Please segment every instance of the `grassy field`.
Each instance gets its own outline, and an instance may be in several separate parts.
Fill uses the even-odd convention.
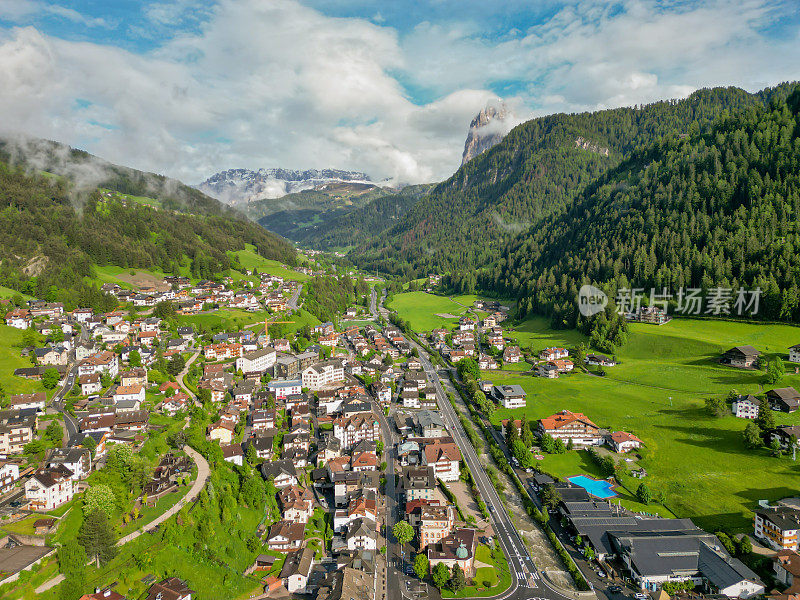
[[[632,432],[647,444],[640,465],[648,471],[648,486],[664,494],[666,507],[679,517],[692,517],[698,524],[712,530],[723,527],[738,531],[749,531],[753,508],[760,499],[774,500],[795,495],[800,485],[800,466],[789,457],[773,458],[765,450],[749,451],[742,445],[741,434],[747,422],[732,416],[714,418],[705,414],[704,399],[727,394],[731,389],[756,394],[772,387],[800,386],[800,377],[793,370],[774,386],[762,386],[763,373],[722,366],[715,361],[720,352],[734,345],[749,344],[768,354],[781,353],[800,340],[800,329],[782,325],[765,325],[717,321],[677,320],[660,327],[641,324],[632,325],[629,343],[618,352],[619,366],[606,369],[606,378],[577,373],[552,380],[505,372],[485,372],[485,376],[495,383],[519,383],[527,392],[528,407],[511,411],[502,409],[495,412],[493,421],[524,414],[533,421],[563,409],[582,412],[601,427]],[[584,340],[576,331],[550,331],[543,320],[526,321],[514,333],[522,344],[538,349],[554,344],[570,346]],[[587,456],[574,452],[565,455],[547,456],[539,463],[543,469],[556,475],[599,474]],[[800,424],[800,414],[777,414],[777,424]],[[623,504],[634,499],[622,491]]]
[[[21,343],[23,335],[23,330],[10,327],[0,323],[0,384],[7,394],[28,393],[45,390],[40,382],[19,377],[13,375],[14,370],[18,368],[30,367],[31,363],[28,357],[20,357]]]
[[[297,281],[305,281],[310,278],[302,273],[297,272],[282,266],[280,262],[267,259],[257,254],[254,246],[248,244],[246,249],[231,253],[237,256],[242,267],[249,269],[257,268],[260,273],[264,272],[273,275]]]
[[[452,319],[436,316],[437,313],[441,314],[462,315],[468,310],[444,296],[439,296],[420,291],[395,294],[388,308],[396,311],[401,318],[410,322],[413,329],[417,331],[430,331],[437,328],[451,328],[457,323],[457,319]]]
[[[416,331],[430,331],[437,328],[450,328],[457,324],[457,319],[452,319],[436,316],[437,313],[460,316],[468,312],[476,300],[483,297],[475,295],[440,296],[421,291],[396,293],[387,307],[397,312],[401,318],[410,322]],[[482,311],[475,311],[479,317],[487,314]],[[507,305],[514,305],[509,301],[502,301]]]
[[[34,298],[31,296],[3,286],[0,286],[0,298],[11,298],[18,294],[25,300],[31,300]]]

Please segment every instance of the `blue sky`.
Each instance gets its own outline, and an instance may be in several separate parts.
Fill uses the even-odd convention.
[[[427,181],[445,178],[457,168],[469,120],[486,104],[505,101],[514,115],[509,124],[550,112],[592,110],[685,96],[701,86],[736,85],[752,91],[787,80],[800,79],[800,15],[796,0],[729,0],[511,1],[496,3],[445,0],[417,1],[249,0],[133,2],[129,0],[64,0],[54,3],[37,0],[0,0],[0,109],[7,117],[3,128],[66,142],[120,163],[174,175],[194,184],[218,170],[231,167],[350,168],[399,181]]]

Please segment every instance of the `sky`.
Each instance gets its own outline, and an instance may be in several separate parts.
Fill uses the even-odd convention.
[[[457,169],[470,121],[482,107],[502,101],[512,108],[515,122],[550,113],[595,110],[684,97],[700,87],[736,85],[752,92],[788,80],[800,80],[800,0],[512,0],[497,2],[466,0],[241,0],[199,1],[63,0],[55,4],[38,0],[0,0],[0,134],[21,133],[64,142],[119,164],[161,173],[195,184],[227,168],[337,168],[364,171],[374,178],[404,183],[439,181]]]

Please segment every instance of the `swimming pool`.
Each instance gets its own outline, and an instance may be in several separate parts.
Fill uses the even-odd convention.
[[[589,494],[598,498],[603,499],[609,498],[617,496],[617,493],[613,491],[610,483],[604,480],[597,480],[583,475],[566,478],[568,481],[586,489]]]

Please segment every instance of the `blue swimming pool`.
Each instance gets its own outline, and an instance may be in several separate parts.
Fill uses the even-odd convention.
[[[617,496],[617,493],[613,491],[610,483],[604,480],[596,480],[586,476],[581,475],[566,478],[572,483],[586,489],[589,494],[598,498],[603,499],[609,498]]]

